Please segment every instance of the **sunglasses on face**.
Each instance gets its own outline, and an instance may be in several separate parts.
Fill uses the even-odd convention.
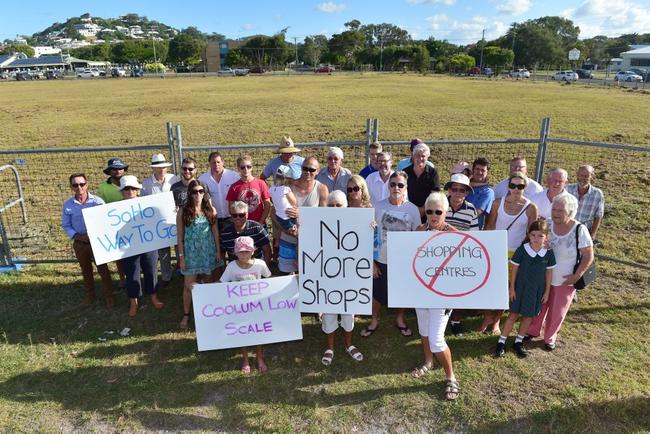
[[[403,183],[390,182],[392,183],[389,184],[391,188],[393,188],[397,187],[401,189],[402,189],[407,185]]]
[[[326,206],[331,207],[343,207],[343,204],[339,203],[335,203],[333,204],[329,204]]]
[[[182,170],[187,172],[191,172],[195,170],[195,168],[193,167],[182,167]]]
[[[196,189],[191,191],[191,194],[196,194],[194,195],[200,194],[204,194],[204,189]]]
[[[435,214],[435,215],[439,216],[443,214],[443,211],[438,209],[436,210],[427,209],[425,212],[427,215],[431,215]]]
[[[353,192],[357,192],[361,189],[360,188],[359,186],[355,186],[353,187],[347,187],[347,192],[349,193]]]
[[[450,188],[450,191],[454,193],[465,193],[468,191],[464,188]]]
[[[508,183],[510,184],[507,186],[511,189],[525,190],[525,185],[523,184]]]
[[[129,191],[131,191],[138,190],[134,187],[126,187],[122,190]]]
[[[81,183],[75,183],[71,184],[71,187],[74,188],[83,187],[87,185],[87,183],[85,182]]]
[[[242,165],[241,167],[240,165],[240,170],[252,169],[252,165]]]
[[[318,170],[315,168],[303,166],[302,169],[302,171],[312,173],[314,173]]]
[[[232,218],[244,218],[246,217],[246,213],[232,213],[230,214]]]

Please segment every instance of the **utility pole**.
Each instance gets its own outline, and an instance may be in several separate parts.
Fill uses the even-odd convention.
[[[513,25],[513,33],[512,46],[512,50],[513,54],[515,53],[514,49],[516,36],[516,25],[517,24]],[[514,71],[515,61],[513,56],[513,64],[512,66]]]
[[[483,70],[483,60],[484,42],[485,30],[484,28],[482,32],[481,47],[480,55],[479,70],[479,75],[481,75]]]
[[[381,39],[380,42],[380,71],[384,72],[383,71],[383,39]]]
[[[295,57],[295,66],[297,69],[298,65],[298,50],[297,41],[297,37],[292,38],[294,39]]]

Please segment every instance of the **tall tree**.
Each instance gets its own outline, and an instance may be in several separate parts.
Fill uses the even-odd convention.
[[[498,47],[499,46],[487,46],[484,50],[484,65],[495,67],[499,69],[507,65],[512,65],[515,56],[513,51],[511,49]]]
[[[33,57],[35,53],[34,49],[31,46],[22,44],[9,44],[4,47],[0,52],[0,54],[5,55],[10,55],[14,53],[19,52],[23,53],[29,57]]]
[[[367,46],[375,46],[404,45],[408,45],[412,40],[408,32],[392,24],[386,23],[380,24],[370,24],[361,26],[360,29],[365,35],[365,42]]]
[[[301,56],[309,65],[316,66],[321,62],[321,58],[327,49],[327,38],[323,35],[306,36],[304,42],[301,47]]]
[[[418,71],[422,73],[428,70],[430,66],[430,56],[426,46],[422,45],[418,45],[413,48],[414,53],[412,60],[413,68]]]
[[[185,33],[180,33],[169,41],[169,49],[168,56],[170,62],[177,65],[181,64],[186,65],[194,65],[200,62],[202,49],[204,48],[205,42],[199,39],[193,37]]]
[[[365,35],[360,29],[360,22],[357,20],[353,20],[344,24],[349,29],[339,34],[334,34],[329,41],[328,46],[330,53],[337,59],[337,63],[352,65],[356,64],[355,51],[359,49],[365,45]]]
[[[458,71],[466,72],[475,65],[476,61],[474,57],[467,54],[462,53],[458,53],[453,55],[450,60],[450,65]]]

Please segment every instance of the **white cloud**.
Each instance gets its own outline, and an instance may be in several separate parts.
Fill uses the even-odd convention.
[[[447,39],[449,42],[457,44],[467,44],[476,42],[481,39],[483,29],[485,29],[485,36],[486,40],[494,39],[506,33],[508,25],[500,21],[492,21],[485,17],[481,16],[475,16],[466,21],[462,21],[451,19],[446,14],[438,14],[425,19],[430,25],[432,32],[432,36],[438,39]]]
[[[576,8],[568,9],[562,12],[562,16],[570,19],[581,28],[580,38],[588,38],[599,35],[614,36],[632,33],[650,33],[650,8],[627,0],[585,0]]]
[[[441,4],[449,6],[451,6],[455,4],[456,0],[406,0],[406,2],[413,5],[424,4]]]
[[[499,13],[506,15],[520,15],[526,12],[530,9],[530,0],[506,0],[498,4],[496,8]]]
[[[322,12],[329,13],[338,13],[342,11],[347,7],[344,3],[339,3],[337,4],[333,2],[324,2],[326,3],[322,3],[318,4],[317,8]]]

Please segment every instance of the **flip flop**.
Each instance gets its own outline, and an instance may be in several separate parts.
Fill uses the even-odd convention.
[[[360,335],[363,337],[369,337],[377,330],[377,326],[376,328],[371,328],[367,326],[360,332]]]
[[[321,363],[326,366],[328,366],[331,364],[334,357],[334,351],[330,349],[327,349],[324,353],[321,359]]]
[[[404,326],[400,326],[396,324],[396,329],[397,327],[401,334],[401,335],[405,337],[409,337],[413,334],[411,329],[406,325]]]
[[[419,378],[424,376],[430,372],[431,368],[427,367],[426,364],[424,364],[415,368],[414,368],[411,374],[414,378]]]
[[[363,360],[363,355],[353,344],[346,349],[346,351],[354,360],[359,362]]]

